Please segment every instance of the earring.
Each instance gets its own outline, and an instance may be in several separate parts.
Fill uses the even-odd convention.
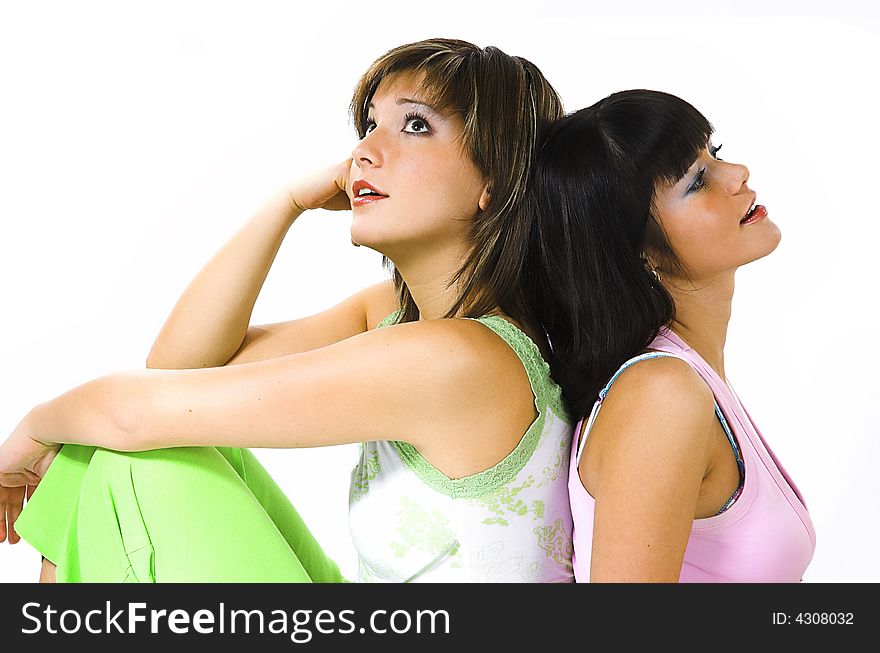
[[[641,257],[642,262],[645,267],[654,277],[658,283],[661,282],[661,277],[660,273],[656,270],[644,254]]]

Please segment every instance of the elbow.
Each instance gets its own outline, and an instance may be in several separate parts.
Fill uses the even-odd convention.
[[[149,353],[146,360],[146,369],[152,369],[169,370],[200,369],[224,366],[237,352],[237,348],[230,353],[221,353],[212,357],[194,352],[188,355],[166,350],[154,344]]]
[[[159,343],[154,343],[146,359],[146,368],[151,369],[168,369],[168,363],[170,362],[157,345]]]
[[[132,383],[124,380],[122,387],[128,386],[124,393],[107,393],[109,401],[104,410],[106,434],[105,438],[109,443],[109,448],[121,451],[135,452],[157,448],[154,436],[156,430],[150,426],[154,415],[149,398],[141,391],[147,389],[135,378],[131,378]]]
[[[154,344],[149,353],[146,360],[146,369],[185,369],[189,367],[183,357],[179,355],[175,356],[166,352],[160,347]]]
[[[113,444],[110,448],[120,451],[133,452],[146,450],[150,448],[143,436],[145,431],[140,427],[141,419],[130,411],[120,407],[110,411],[108,429],[111,435],[109,439]]]
[[[186,360],[180,357],[165,356],[160,352],[156,352],[155,347],[149,354],[146,360],[146,369],[166,370],[195,369],[222,366],[223,363],[216,364],[212,362],[201,362],[193,360]]]
[[[108,427],[109,437],[103,438],[109,443],[104,448],[122,452],[141,452],[165,448],[172,445],[162,444],[160,440],[155,437],[155,433],[149,430],[143,423],[137,421],[130,416],[122,415],[116,415]]]

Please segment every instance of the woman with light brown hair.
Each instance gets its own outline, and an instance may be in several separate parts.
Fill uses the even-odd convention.
[[[31,410],[0,448],[0,488],[8,509],[20,506],[27,485],[40,484],[14,528],[56,566],[58,581],[341,581],[339,568],[323,554],[294,509],[246,447],[308,447],[361,442],[361,459],[351,478],[350,509],[352,536],[359,555],[359,580],[373,581],[571,581],[571,521],[564,473],[572,429],[546,362],[547,342],[520,288],[531,225],[522,201],[541,133],[562,114],[560,99],[535,66],[522,59],[460,41],[437,39],[396,47],[374,63],[355,89],[351,110],[360,139],[348,160],[279,192],[206,264],[178,301],[151,350],[147,370],[113,374],[93,380]],[[321,314],[284,323],[248,327],[250,314],[280,244],[298,215],[315,208],[352,209],[351,241],[380,251],[393,268],[394,280],[369,287]]]

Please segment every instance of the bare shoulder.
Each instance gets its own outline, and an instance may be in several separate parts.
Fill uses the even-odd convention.
[[[526,369],[516,353],[504,339],[488,327],[473,319],[439,319],[400,324],[369,332],[359,337],[381,339],[377,344],[385,346],[395,362],[394,379],[388,381],[398,396],[405,397],[408,405],[421,407],[419,413],[410,419],[406,439],[415,446],[426,460],[449,476],[458,478],[488,469],[511,452],[536,417],[534,398]]]
[[[522,364],[514,350],[496,333],[476,320],[464,319],[436,319],[393,325],[382,330],[394,344],[406,345],[407,356],[420,352],[415,358],[423,362],[430,360],[456,377],[466,374],[472,377],[497,377],[500,372],[515,372],[518,368],[525,375]]]
[[[640,361],[626,368],[615,381],[605,398],[586,443],[580,467],[581,478],[587,490],[595,497],[624,491],[622,484],[638,478],[640,490],[656,492],[658,496],[685,496],[679,493],[682,487],[699,488],[699,482],[708,467],[714,415],[714,403],[711,389],[687,362],[672,357],[659,357]],[[647,498],[640,493],[637,504],[646,505]]]
[[[379,351],[384,345],[396,368],[409,382],[407,393],[412,394],[419,379],[429,381],[424,386],[434,398],[423,397],[422,401],[449,408],[452,412],[442,419],[456,421],[468,414],[468,419],[495,420],[504,413],[512,415],[515,420],[528,418],[526,425],[534,417],[533,395],[527,372],[517,354],[505,340],[479,321],[466,319],[437,319],[400,324],[369,332],[359,337],[376,339]]]
[[[711,389],[687,362],[671,357],[658,357],[640,361],[627,367],[614,382],[603,402],[602,407],[589,438],[588,447],[607,453],[611,451],[625,452],[627,458],[637,451],[646,452],[656,451],[659,446],[667,451],[670,444],[677,444],[673,449],[702,449],[709,440],[714,413],[714,403]]]
[[[628,411],[658,413],[677,413],[681,412],[701,414],[714,408],[712,390],[699,375],[687,362],[675,357],[664,356],[640,361],[627,367],[617,378],[609,391],[606,404],[614,403]]]

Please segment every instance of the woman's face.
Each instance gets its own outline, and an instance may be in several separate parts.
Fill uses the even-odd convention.
[[[351,231],[352,241],[376,249],[395,261],[440,248],[461,255],[468,249],[468,226],[472,218],[488,201],[487,183],[462,146],[463,122],[458,116],[441,114],[429,105],[419,91],[418,78],[407,74],[398,74],[382,80],[369,105],[367,133],[354,148],[348,192],[351,199],[353,219]]]
[[[765,207],[759,205],[752,211],[757,199],[755,192],[748,187],[749,171],[744,165],[729,163],[717,158],[717,149],[710,144],[677,183],[659,188],[655,196],[655,214],[667,235],[669,242],[692,281],[705,281],[767,255],[775,249],[781,238],[780,230],[769,218]],[[675,278],[677,272],[662,263],[657,267],[663,275]]]

